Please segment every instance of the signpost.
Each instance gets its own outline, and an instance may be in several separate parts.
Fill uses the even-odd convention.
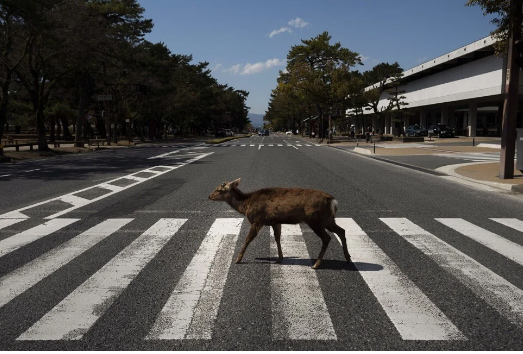
[[[112,99],[112,95],[108,94],[106,95],[97,95],[97,100],[100,101],[111,101]]]

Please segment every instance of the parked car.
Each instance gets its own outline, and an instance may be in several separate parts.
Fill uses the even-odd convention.
[[[287,130],[286,135],[292,135],[292,131],[288,131]]]
[[[422,136],[426,136],[428,135],[428,131],[424,127],[417,124],[413,125],[411,125],[406,128],[405,130],[405,134],[408,136],[413,136],[417,137]]]
[[[234,136],[234,134],[231,129],[225,129],[225,136]]]
[[[226,135],[225,130],[223,129],[216,129],[215,133],[215,137],[225,137]]]
[[[266,129],[263,131],[263,135],[265,136],[269,136],[269,131],[270,130]]]
[[[445,124],[436,124],[438,125],[433,125],[428,128],[428,133],[432,135],[436,135],[440,138],[447,137],[452,137],[456,136],[454,130],[447,125]]]

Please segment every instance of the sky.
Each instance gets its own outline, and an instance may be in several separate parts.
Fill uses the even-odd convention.
[[[332,36],[331,44],[338,42],[344,47],[359,54],[364,64],[353,68],[362,72],[372,69],[376,64],[397,62],[406,70],[488,36],[495,27],[490,22],[493,16],[484,16],[480,6],[465,6],[467,0],[233,0],[137,0],[145,10],[144,18],[153,20],[154,28],[144,39],[154,43],[163,42],[173,54],[193,55],[193,63],[208,62],[213,76],[219,83],[250,92],[246,103],[252,114],[264,114],[268,107],[271,91],[276,87],[279,71],[285,69],[287,56],[292,46],[301,45],[301,40],[311,39],[326,31]]]

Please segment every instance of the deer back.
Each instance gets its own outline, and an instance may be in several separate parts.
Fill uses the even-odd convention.
[[[245,194],[244,207],[245,214],[251,223],[262,223],[266,225],[281,224],[294,224],[302,222],[308,223],[317,220],[326,219],[335,213],[333,209],[333,203],[334,197],[324,192],[312,189],[290,188],[265,188],[251,193]]]

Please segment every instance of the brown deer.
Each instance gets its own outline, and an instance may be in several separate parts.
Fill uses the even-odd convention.
[[[322,247],[318,257],[313,267],[315,269],[319,267],[331,238],[325,229],[336,233],[341,240],[346,261],[351,262],[345,237],[345,230],[336,224],[335,219],[338,204],[334,197],[322,191],[310,189],[292,188],[265,188],[249,193],[244,193],[237,188],[241,179],[239,178],[231,182],[223,182],[208,198],[215,201],[225,201],[233,208],[247,217],[251,225],[244,244],[235,262],[241,262],[247,247],[264,225],[272,226],[278,251],[277,263],[281,263],[283,256],[280,242],[281,232],[281,224],[292,224],[305,223],[322,239]]]

